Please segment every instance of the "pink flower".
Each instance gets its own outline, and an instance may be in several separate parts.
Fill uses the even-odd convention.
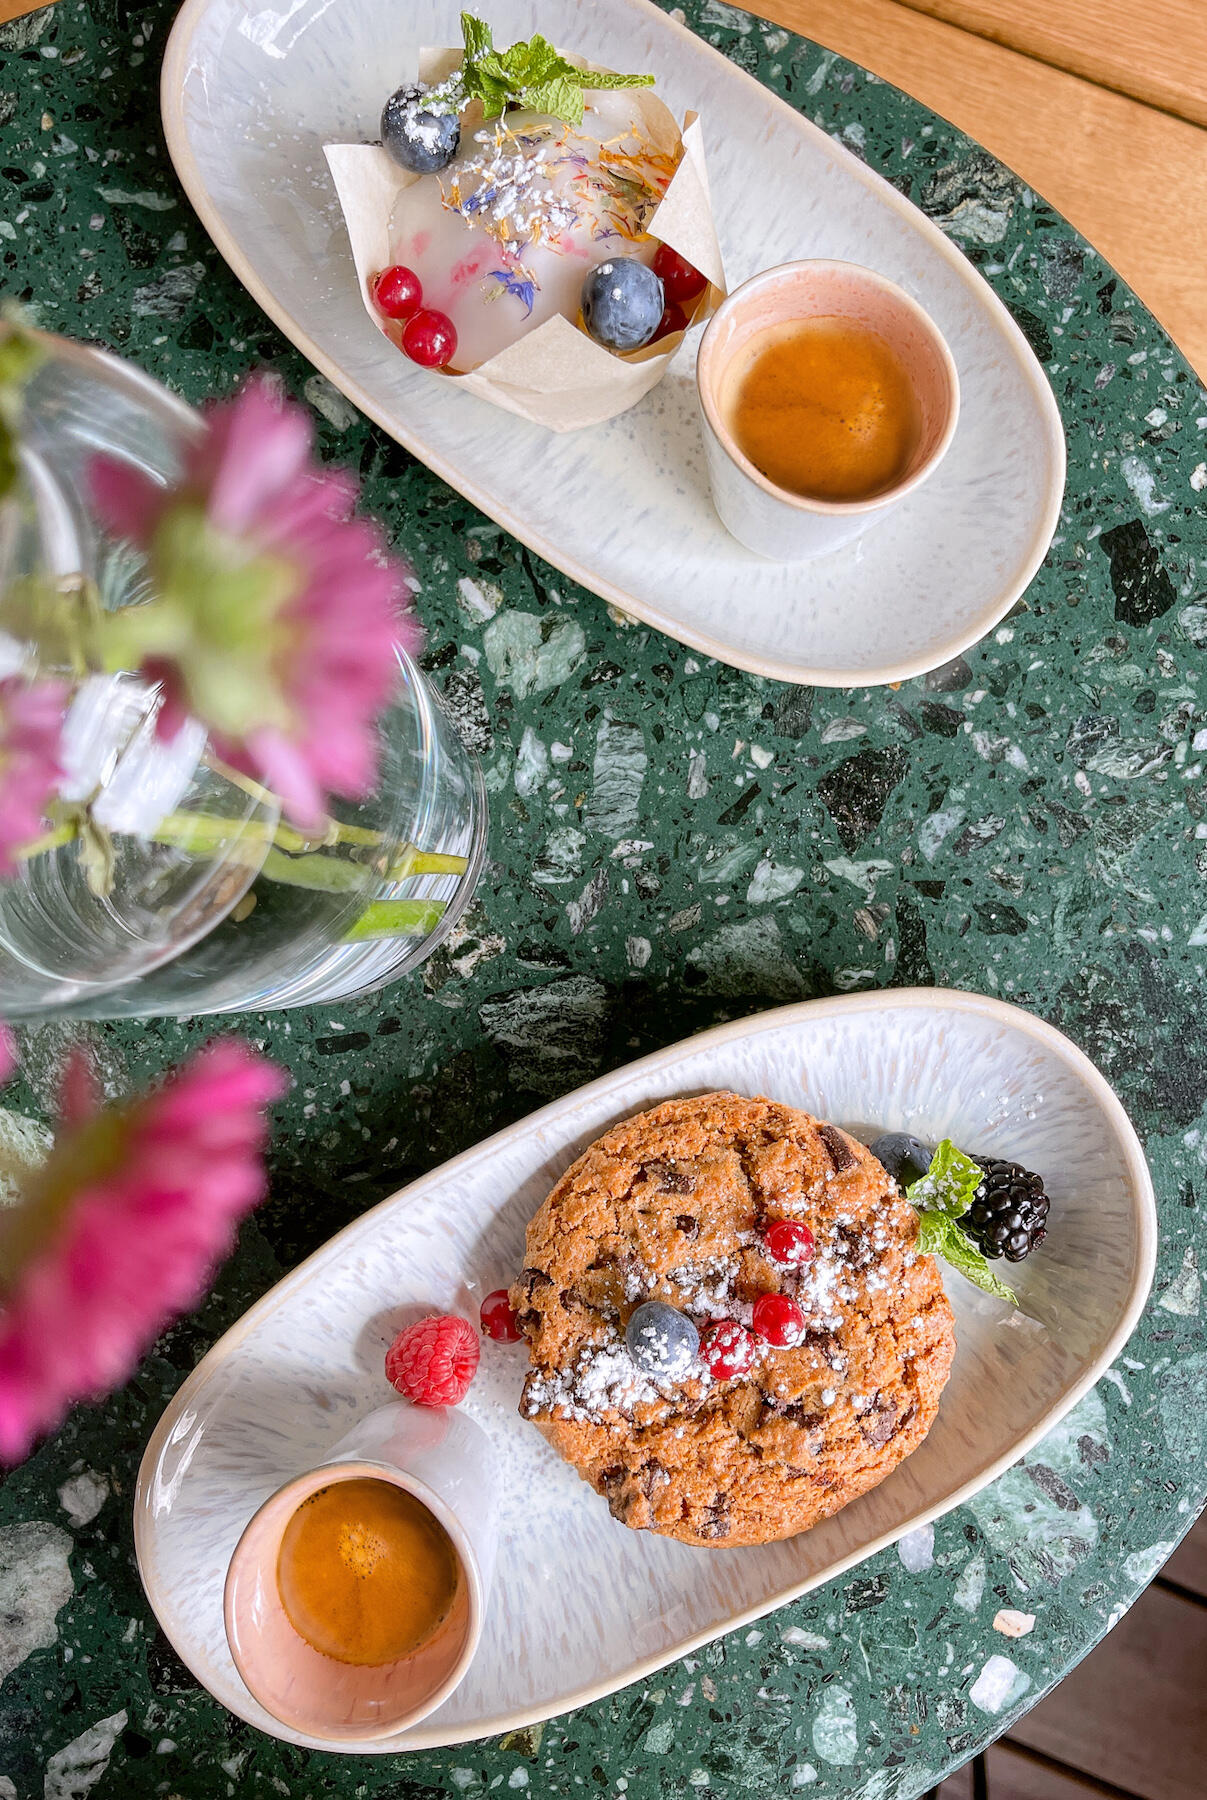
[[[90,467],[93,502],[107,527],[148,550],[154,599],[108,616],[103,623],[107,666],[137,668],[165,689],[161,729],[173,735],[186,711],[205,722],[219,756],[274,788],[297,823],[307,830],[320,824],[330,792],[357,799],[372,789],[379,759],[375,723],[396,681],[395,645],[416,648],[420,632],[413,615],[402,611],[408,571],[387,557],[377,527],[350,517],[357,486],[347,474],[326,471],[312,460],[313,429],[304,408],[278,402],[266,382],[256,379],[233,400],[208,409],[204,433],[188,450],[180,483],[165,489],[129,465],[98,456]]]
[[[18,865],[14,852],[37,839],[44,832],[46,808],[61,774],[60,743],[66,691],[63,684],[51,681],[32,683],[17,675],[0,680],[0,876],[13,876]]]
[[[64,1122],[46,1163],[27,1180],[17,1205],[0,1217],[0,1460],[13,1463],[79,1399],[101,1396],[125,1379],[164,1323],[199,1300],[219,1259],[231,1248],[239,1218],[264,1196],[266,1181],[262,1157],[268,1132],[262,1110],[285,1090],[287,1077],[275,1065],[235,1039],[210,1045],[171,1075],[160,1089],[119,1105],[99,1108],[81,1063],[72,1064],[64,1081]]]

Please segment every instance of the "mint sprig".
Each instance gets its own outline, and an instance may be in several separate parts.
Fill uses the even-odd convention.
[[[584,89],[617,89],[654,84],[653,75],[631,75],[581,69],[562,56],[541,33],[501,51],[494,47],[491,26],[467,12],[461,14],[465,54],[460,78],[466,98],[480,98],[485,119],[497,118],[509,104],[558,117],[577,126],[584,116]]]
[[[934,1210],[924,1210],[919,1215],[919,1226],[916,1248],[921,1253],[940,1257],[975,1285],[984,1291],[1015,1306],[1019,1304],[1016,1293],[996,1275],[984,1255],[949,1214]]]
[[[970,1207],[982,1178],[982,1171],[977,1163],[963,1152],[949,1138],[941,1141],[934,1152],[928,1172],[909,1187],[906,1196],[918,1210],[933,1209],[956,1218],[962,1216]]]
[[[941,1257],[973,1284],[993,1296],[1017,1307],[1017,1294],[995,1274],[986,1257],[958,1223],[971,1204],[983,1175],[979,1166],[947,1138],[938,1145],[927,1173],[907,1188],[904,1196],[919,1213],[916,1249],[921,1253]]]

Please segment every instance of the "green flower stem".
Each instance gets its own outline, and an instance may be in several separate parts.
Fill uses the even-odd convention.
[[[269,848],[260,869],[261,876],[281,884],[330,893],[351,893],[361,888],[372,871],[364,865],[317,853],[290,856],[275,848]]]
[[[330,824],[333,835],[332,841],[347,843],[351,845],[374,847],[384,842],[384,835],[376,831],[332,820]]]
[[[283,885],[338,895],[352,895],[374,876],[372,866],[309,848],[316,841],[303,836],[290,826],[257,820],[242,821],[199,813],[174,813],[164,817],[149,835],[153,841],[205,856],[220,851],[233,860],[256,869],[257,876]],[[389,936],[423,936],[432,930],[446,909],[443,900],[371,900],[345,935],[344,941],[351,942]],[[389,867],[386,879],[400,881],[424,875],[463,874],[468,866],[465,857],[422,851],[409,843],[403,846]],[[71,817],[17,853],[25,860],[80,837],[80,819]],[[336,824],[335,830],[352,843],[381,845],[382,834]]]
[[[460,856],[423,852],[408,843],[389,868],[389,879],[400,880],[423,874],[463,874],[467,867],[467,859]]]
[[[203,853],[230,847],[232,855],[236,844],[268,844],[296,854],[302,854],[327,843],[329,839],[307,836],[283,823],[274,824],[259,820],[241,820],[203,814],[168,814],[149,835],[156,841]]]
[[[300,859],[313,854],[317,848],[343,842],[355,846],[378,846],[384,842],[383,834],[333,821],[331,834],[320,838],[305,835],[283,822],[273,826],[261,821],[240,821],[200,814],[168,814],[150,835],[158,841],[201,852],[222,848],[236,840],[248,843],[267,843]],[[403,845],[387,871],[387,879],[397,881],[425,874],[463,874],[467,867],[467,858],[422,851],[412,844]],[[338,863],[361,878],[369,866],[364,863]],[[324,862],[335,863],[338,859],[322,858]],[[324,879],[313,885],[329,886]]]
[[[445,903],[438,901],[410,900],[390,901],[371,902],[356,922],[344,935],[343,942],[357,942],[387,936],[425,936],[437,925],[445,910]]]
[[[73,840],[78,834],[78,824],[73,819],[56,826],[41,837],[16,849],[14,853],[19,860],[29,860],[35,856],[59,847]]]

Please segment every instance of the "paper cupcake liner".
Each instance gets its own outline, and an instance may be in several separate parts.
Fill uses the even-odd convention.
[[[682,332],[623,357],[604,349],[564,316],[554,316],[469,372],[439,374],[492,404],[561,433],[600,423],[627,410],[661,380],[682,340]],[[634,89],[635,115],[652,143],[681,156],[676,171],[646,228],[649,235],[670,246],[707,277],[708,284],[689,315],[689,326],[707,319],[726,295],[724,269],[714,225],[699,116],[688,112],[681,130],[667,107],[648,89]],[[347,228],[362,300],[377,329],[400,351],[372,300],[370,283],[391,259],[390,224],[399,194],[422,177],[402,169],[380,145],[332,144],[324,148]],[[453,50],[424,50],[420,58],[420,79],[437,83],[459,66],[463,55]]]

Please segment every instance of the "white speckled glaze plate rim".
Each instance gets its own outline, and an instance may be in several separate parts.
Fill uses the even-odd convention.
[[[249,19],[243,0],[185,0],[167,44],[160,95],[167,142],[178,176],[215,244],[245,287],[286,335],[356,406],[500,525],[572,579],[657,629],[718,660],[783,681],[844,688],[905,681],[966,651],[1005,616],[1036,574],[1057,527],[1066,471],[1061,416],[1043,372],[1005,305],[939,228],[883,178],[649,0],[599,0],[575,11],[572,47],[605,64],[652,68],[673,111],[698,110],[704,123],[714,208],[731,288],[763,267],[812,255],[864,263],[893,279],[927,309],[945,335],[959,367],[963,412],[954,445],[934,477],[858,543],[807,564],[774,565],[741,548],[721,526],[709,502],[692,367],[699,332],[691,335],[663,383],[636,408],[603,426],[557,438],[405,363],[365,316],[321,143],[375,138],[385,69],[406,73],[422,43],[457,42],[457,7],[448,0],[414,0],[402,9],[383,0],[308,0]],[[550,28],[542,0],[495,0],[490,12],[499,42]]]
[[[295,1743],[368,1755],[451,1745],[517,1728],[594,1701],[820,1585],[976,1495],[1052,1429],[1109,1367],[1135,1326],[1152,1281],[1157,1239],[1154,1192],[1140,1144],[1119,1100],[1085,1055],[1054,1028],[1005,1002],[953,990],[901,990],[798,1003],[715,1028],[618,1070],[552,1103],[428,1174],[352,1223],[260,1300],[202,1359],[164,1412],[142,1458],[134,1507],[136,1558],[151,1606],[182,1660],[221,1703],[261,1729]],[[797,1538],[757,1548],[697,1550],[625,1528],[515,1411],[526,1360],[524,1348],[487,1344],[466,1408],[491,1435],[501,1461],[499,1566],[481,1646],[464,1684],[425,1723],[392,1739],[335,1746],[277,1725],[241,1686],[222,1633],[222,1586],[227,1561],[247,1517],[286,1478],[318,1463],[354,1420],[382,1402],[381,1350],[402,1321],[447,1306],[473,1316],[478,1299],[519,1267],[526,1221],[567,1164],[610,1123],[677,1093],[725,1088],[762,1093],[836,1119],[867,1139],[882,1128],[956,1135],[985,1153],[1015,1155],[1047,1175],[1054,1224],[1043,1252],[1012,1272],[1024,1309],[1015,1314],[944,1271],[957,1319],[957,1360],[929,1438],[877,1488]]]

